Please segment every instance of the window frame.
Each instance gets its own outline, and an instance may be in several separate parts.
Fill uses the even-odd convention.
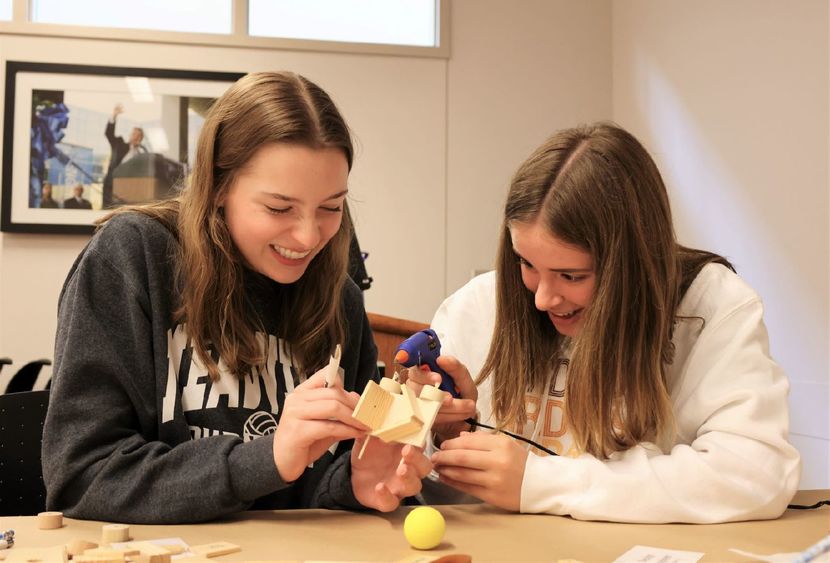
[[[439,58],[449,58],[449,26],[450,0],[436,0],[438,7],[438,46],[433,47],[293,39],[249,36],[247,31],[248,11],[248,0],[232,0],[232,30],[230,34],[216,34],[82,26],[36,23],[29,20],[29,0],[13,0],[12,21],[0,21],[0,34],[14,35],[101,39],[121,41],[246,48],[258,48],[280,50],[293,50]]]

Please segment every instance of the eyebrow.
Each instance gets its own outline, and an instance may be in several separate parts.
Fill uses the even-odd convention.
[[[589,273],[593,272],[593,268],[580,269],[576,268],[549,268],[548,271],[558,273]],[[514,254],[526,262],[532,265],[532,263],[521,255],[514,247],[513,250]]]
[[[279,200],[289,202],[295,202],[299,199],[277,193],[271,192],[262,192],[266,195]],[[348,194],[348,190],[343,190],[325,198],[323,201],[327,201],[339,198],[344,196]]]

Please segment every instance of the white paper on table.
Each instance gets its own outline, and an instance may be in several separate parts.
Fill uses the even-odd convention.
[[[760,555],[734,548],[730,548],[729,551],[753,559],[754,561],[758,561],[770,563],[790,563],[798,558],[802,554],[798,552],[790,553],[780,553],[768,555]],[[830,553],[825,553],[811,560],[811,563],[830,563]]]
[[[616,559],[612,563],[694,563],[698,561],[703,557],[704,553],[678,550],[672,550],[647,546],[634,546]]]

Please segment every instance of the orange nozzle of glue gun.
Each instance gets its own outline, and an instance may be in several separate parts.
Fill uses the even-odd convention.
[[[394,361],[399,364],[403,364],[409,360],[409,356],[406,350],[398,350],[394,358]]]

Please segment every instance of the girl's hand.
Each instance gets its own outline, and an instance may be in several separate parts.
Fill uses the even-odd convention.
[[[363,454],[362,459],[357,458],[366,438],[355,440],[351,455],[352,477],[351,482],[356,499],[364,506],[384,512],[395,510],[404,498],[419,493],[421,489],[421,481],[432,471],[432,464],[419,447],[394,443],[387,443],[377,438],[371,438]]]
[[[503,434],[478,433],[462,432],[459,437],[442,443],[441,450],[433,454],[432,461],[442,482],[496,506],[509,510],[516,511],[520,510],[521,489],[528,451],[514,440]]]
[[[451,376],[460,395],[459,399],[453,398],[449,393],[445,393],[444,400],[433,425],[432,430],[440,440],[447,440],[458,436],[461,431],[469,429],[469,425],[463,420],[475,417],[478,392],[466,366],[454,357],[442,355],[437,358],[437,364]],[[424,385],[433,385],[441,382],[440,374],[423,369],[412,368],[402,377],[406,377],[406,383],[418,395]]]
[[[351,416],[359,398],[357,393],[347,392],[340,386],[325,387],[325,368],[316,373],[286,396],[281,417],[274,437],[273,448],[274,461],[278,472],[285,482],[291,482],[299,478],[308,465],[319,458],[336,441],[355,438],[365,432],[367,428]]]

